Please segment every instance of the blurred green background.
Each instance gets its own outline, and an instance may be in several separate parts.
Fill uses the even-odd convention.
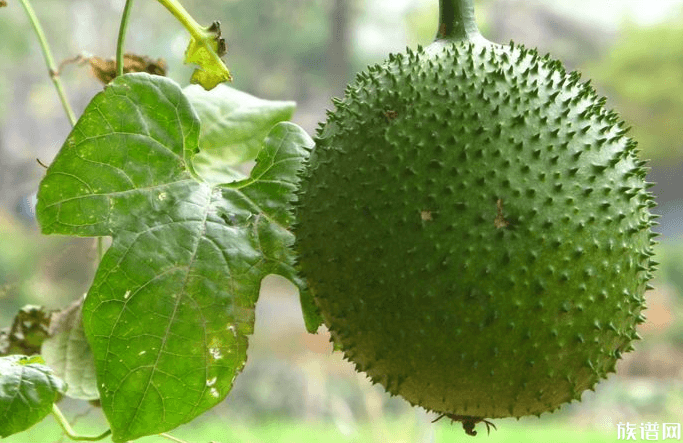
[[[568,405],[553,415],[521,420],[494,420],[498,428],[487,442],[616,442],[618,423],[636,423],[639,440],[641,423],[683,423],[683,123],[683,0],[635,0],[620,2],[605,0],[477,0],[477,16],[485,37],[498,42],[518,41],[552,54],[573,69],[579,69],[629,124],[652,168],[650,176],[659,205],[654,212],[662,215],[657,260],[662,263],[652,290],[648,294],[647,322],[640,328],[643,338],[618,366],[618,373],[599,385],[596,392],[586,392],[581,403]],[[429,423],[436,417],[389,396],[331,351],[327,334],[306,335],[295,288],[282,278],[270,277],[263,284],[247,365],[226,401],[200,419],[172,433],[193,442],[408,442],[423,443],[469,441],[459,424]],[[233,86],[264,98],[297,100],[298,109],[293,120],[312,134],[333,97],[340,94],[345,84],[368,63],[381,62],[388,53],[431,41],[436,29],[437,0],[183,0],[185,7],[204,25],[219,19],[229,49],[225,59],[235,78]],[[37,41],[17,0],[10,0],[0,14],[0,327],[8,326],[17,309],[29,303],[60,309],[87,290],[94,271],[95,248],[93,240],[39,236],[33,214],[34,194],[44,170],[35,160],[49,163],[71,129],[47,75]],[[113,57],[123,0],[33,0],[57,60],[66,60],[82,53]],[[181,65],[188,35],[156,1],[136,1],[127,41],[127,50],[167,61],[170,77],[185,85],[193,68]],[[61,73],[70,101],[79,114],[101,86],[85,65],[66,64]],[[100,411],[83,402],[65,401],[63,408],[78,430],[97,432],[105,427]],[[58,426],[49,418],[28,432],[6,440],[10,442],[62,442]],[[150,436],[141,442],[169,441]]]

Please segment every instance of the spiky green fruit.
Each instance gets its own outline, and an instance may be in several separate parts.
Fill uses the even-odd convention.
[[[320,130],[299,197],[296,233],[301,268],[330,331],[350,361],[387,390],[429,410],[475,419],[542,414],[576,398],[614,370],[616,362],[637,338],[636,325],[642,322],[643,295],[652,271],[652,197],[647,191],[646,172],[619,118],[577,73],[567,73],[560,63],[517,45],[499,46],[479,41],[437,42],[426,49],[397,55],[357,76]]]

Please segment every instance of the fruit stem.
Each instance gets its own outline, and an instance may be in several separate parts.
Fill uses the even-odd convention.
[[[465,40],[470,41],[477,40],[482,38],[475,21],[474,4],[474,0],[439,0],[439,23],[436,40]]]

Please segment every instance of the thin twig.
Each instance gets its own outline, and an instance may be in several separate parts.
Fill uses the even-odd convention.
[[[62,72],[65,66],[72,64],[83,64],[88,62],[90,57],[85,54],[79,54],[77,56],[63,60],[59,64],[57,72],[56,70],[57,75],[61,75]]]

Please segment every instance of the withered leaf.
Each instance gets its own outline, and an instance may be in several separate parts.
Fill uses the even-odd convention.
[[[49,335],[49,328],[53,311],[47,311],[43,306],[25,305],[17,314],[14,319],[11,327],[0,331],[0,356],[20,354],[29,356],[40,353],[40,349],[43,342]]]
[[[165,76],[167,69],[166,62],[162,59],[153,60],[149,57],[128,53],[124,55],[124,73],[137,72],[144,72],[156,75]],[[95,56],[93,56],[88,59],[93,75],[104,84],[111,82],[116,76],[116,59],[105,59]]]

